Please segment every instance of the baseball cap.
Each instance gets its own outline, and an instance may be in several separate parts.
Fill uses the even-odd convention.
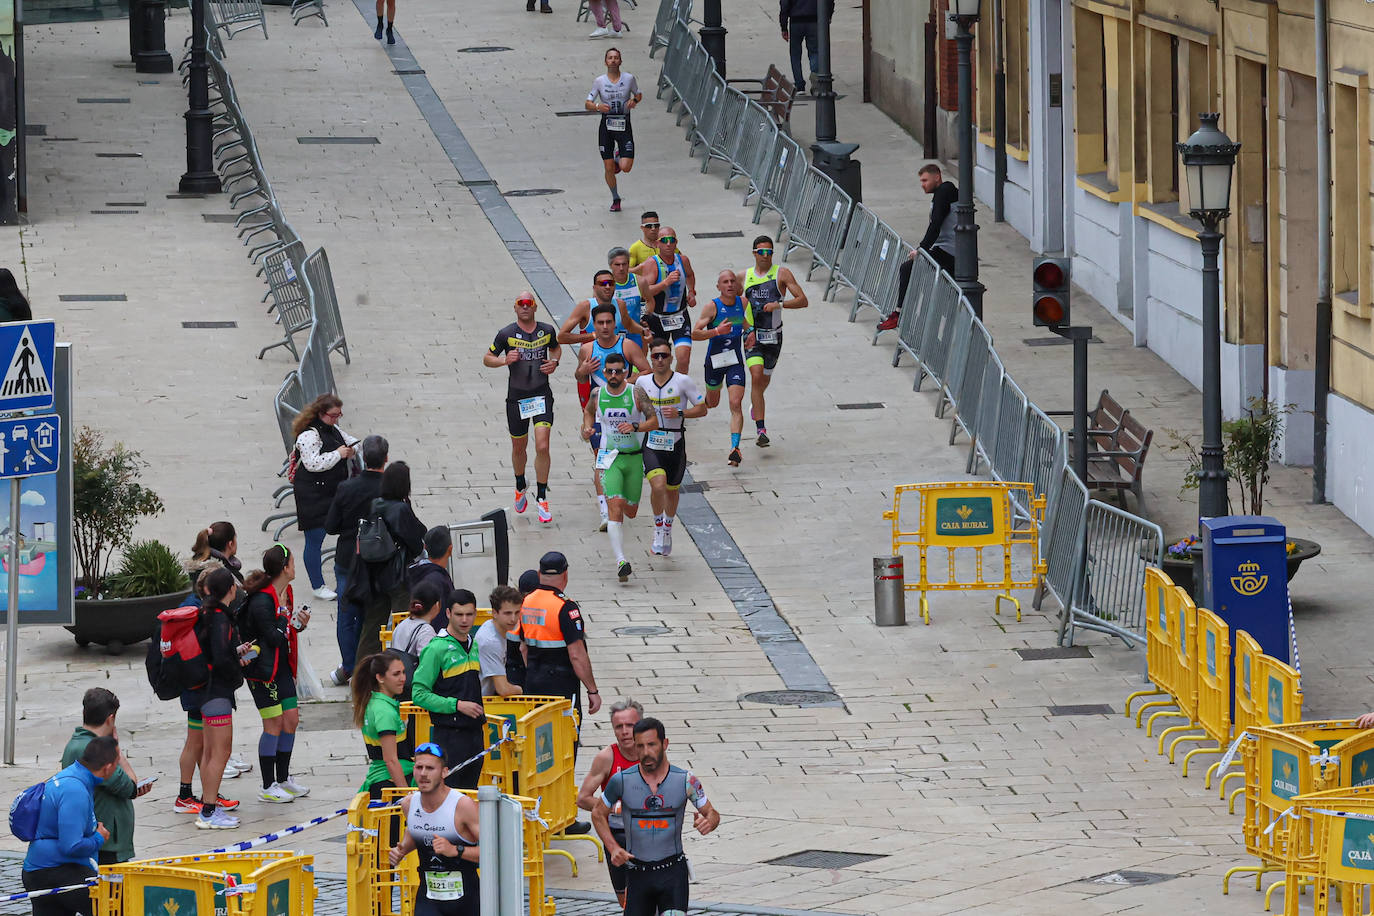
[[[539,574],[544,575],[557,575],[568,571],[568,561],[561,552],[549,551],[541,557],[539,565]]]
[[[540,582],[538,570],[534,569],[529,569],[520,575],[518,582],[518,589],[523,595],[527,595],[539,586]]]

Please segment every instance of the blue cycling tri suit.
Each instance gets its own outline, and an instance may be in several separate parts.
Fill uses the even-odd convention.
[[[713,300],[716,312],[708,327],[714,329],[722,324],[729,324],[731,329],[728,334],[709,338],[704,368],[704,380],[708,390],[716,390],[724,386],[745,386],[745,360],[742,345],[748,323],[746,300],[737,296],[734,302],[727,305],[719,298]]]
[[[674,270],[679,271],[679,279],[664,290],[656,294],[654,312],[648,316],[648,325],[654,336],[668,339],[676,346],[691,346],[691,324],[686,302],[686,271],[680,254],[675,254],[673,264],[667,265],[658,254],[653,258],[657,271],[656,283],[660,283]]]

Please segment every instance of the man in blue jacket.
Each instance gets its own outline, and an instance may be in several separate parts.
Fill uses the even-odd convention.
[[[112,736],[101,736],[91,739],[78,760],[48,780],[41,806],[36,839],[30,845],[23,864],[22,879],[25,890],[36,890],[80,884],[97,873],[93,861],[110,832],[95,817],[93,795],[95,787],[114,773],[119,756],[118,741]],[[81,890],[35,898],[31,900],[33,916],[67,916],[93,913],[93,905],[88,890]]]

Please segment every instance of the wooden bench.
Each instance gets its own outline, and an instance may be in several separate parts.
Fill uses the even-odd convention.
[[[726,82],[730,84],[747,83],[759,84],[760,89],[739,89],[744,94],[753,97],[770,115],[780,127],[788,124],[796,93],[793,85],[775,65],[770,64],[764,79],[731,79]]]
[[[1108,390],[1103,389],[1095,406],[1087,412],[1089,448],[1115,447],[1115,439],[1124,418],[1130,413],[1110,395]],[[1072,417],[1072,411],[1048,411],[1046,415],[1053,416]],[[1071,428],[1067,433],[1070,449],[1072,453],[1073,432]]]
[[[1135,493],[1138,509],[1143,506],[1143,466],[1153,435],[1153,430],[1147,429],[1126,411],[1121,411],[1119,424],[1112,438],[1111,448],[1095,448],[1088,453],[1088,480],[1084,482],[1089,490],[1115,490],[1122,507],[1126,509],[1125,490]]]

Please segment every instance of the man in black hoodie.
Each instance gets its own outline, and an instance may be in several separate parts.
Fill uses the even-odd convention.
[[[340,484],[330,505],[325,523],[326,533],[338,535],[334,559],[338,608],[336,634],[341,655],[341,665],[330,674],[330,680],[337,687],[347,683],[354,670],[363,610],[345,597],[349,574],[355,555],[358,524],[360,519],[368,516],[372,501],[380,495],[381,477],[388,460],[389,444],[383,436],[373,434],[365,438],[361,446],[364,468],[363,474]]]
[[[818,10],[820,3],[832,3],[828,8],[833,18],[833,0],[780,0],[779,18],[783,40],[788,41],[795,89],[798,94],[804,93],[806,88],[801,65],[801,56],[803,41],[806,46],[810,71],[813,77],[818,67]]]
[[[425,555],[407,568],[405,572],[405,586],[412,595],[421,582],[432,580],[440,587],[446,599],[454,589],[454,585],[447,568],[453,547],[451,533],[446,526],[435,526],[426,532],[423,539]],[[437,633],[443,633],[448,626],[448,608],[446,600],[441,605],[441,611],[431,624]]]

